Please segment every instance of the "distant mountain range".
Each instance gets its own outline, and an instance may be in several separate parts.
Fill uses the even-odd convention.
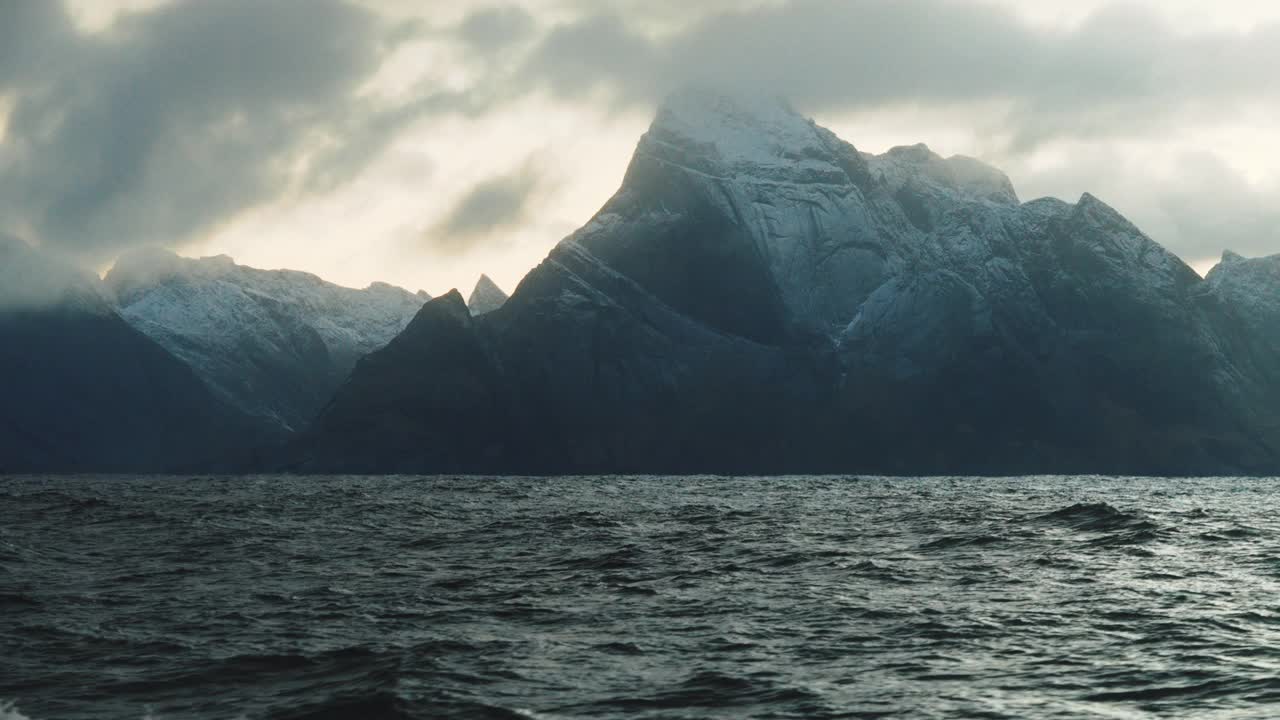
[[[146,355],[175,386],[170,397],[235,418],[231,435],[166,423],[165,432],[184,439],[163,457],[148,455],[148,442],[121,442],[119,460],[138,452],[135,469],[209,462],[235,469],[319,472],[687,473],[844,473],[953,474],[1058,473],[1213,474],[1280,472],[1280,256],[1249,260],[1230,254],[1204,279],[1098,199],[1021,201],[1003,173],[969,157],[941,158],[922,145],[867,155],[778,101],[690,89],[669,98],[640,142],[619,191],[587,225],[560,243],[509,297],[483,276],[466,304],[456,290],[432,300],[387,286],[343,289],[302,273],[246,269],[225,258],[190,260],[155,251],[123,257],[99,289],[87,278],[69,298],[27,298],[25,310],[2,310],[4,347],[28,347],[1,369],[7,408],[0,425],[0,468],[108,469],[90,462],[43,466],[28,449],[61,439],[63,451],[110,444],[94,425],[49,431],[41,418],[78,403],[54,379],[16,395],[42,358],[97,344],[106,330],[83,332],[54,319],[66,312],[132,340],[126,359]],[[175,410],[131,401],[132,389],[123,387],[98,416],[171,418]],[[83,349],[71,373],[91,377],[94,351]],[[45,347],[29,339],[38,332],[61,339]],[[46,395],[49,412],[30,410]]]
[[[306,273],[286,270],[265,271],[238,265],[226,256],[190,260],[162,250],[144,250],[121,257],[105,279],[124,319],[192,367],[220,398],[281,432],[303,430],[344,381],[358,359],[395,338],[430,297],[377,282],[363,291],[337,286]]]
[[[455,294],[432,300],[396,340],[363,360],[308,432],[292,445],[288,466],[305,471],[438,472],[1016,473],[1081,472],[1180,474],[1280,471],[1280,395],[1275,260],[1227,260],[1206,281],[1097,198],[1086,194],[1073,204],[1050,199],[1021,203],[1006,175],[972,158],[941,158],[921,145],[869,156],[775,100],[689,90],[669,98],[640,142],[620,190],[584,228],[563,241],[498,310],[472,319]]]

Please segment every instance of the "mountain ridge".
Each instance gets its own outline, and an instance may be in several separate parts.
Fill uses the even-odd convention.
[[[187,363],[224,399],[255,417],[289,432],[306,426],[362,356],[388,343],[430,297],[378,282],[360,290],[339,286],[308,273],[289,270],[263,270],[237,264],[229,257],[185,258],[161,249],[143,249],[120,257],[104,281],[120,303],[121,316]]]
[[[1262,400],[1268,354],[1190,267],[1090,193],[1073,204],[1047,198],[1022,203],[1004,173],[970,158],[943,159],[922,146],[899,147],[879,156],[865,154],[778,100],[689,92],[673,95],[641,139],[618,191],[589,222],[558,245],[497,310],[450,331],[459,347],[480,348],[490,370],[473,382],[490,409],[445,427],[419,419],[428,409],[388,394],[375,402],[358,390],[379,372],[402,377],[424,359],[396,342],[369,357],[292,452],[301,469],[358,471],[373,462],[400,472],[850,472],[999,474],[1036,472],[1183,473],[1250,472],[1280,468],[1275,409]],[[417,421],[431,427],[430,440],[411,447],[381,443],[377,430],[393,416],[401,439]],[[431,366],[452,377],[448,347],[433,348]],[[483,453],[461,458],[449,448],[472,445],[488,437]],[[368,431],[360,443],[343,437],[336,428],[359,425]]]
[[[250,269],[225,256],[195,259],[149,249],[124,256],[102,281],[16,239],[0,237],[0,272],[0,400],[0,469],[156,471],[183,467],[311,472],[488,473],[1276,474],[1280,472],[1280,256],[1247,259],[1229,251],[1204,278],[1099,198],[1021,200],[1006,174],[972,157],[941,157],[921,143],[870,155],[795,111],[784,100],[701,91],[674,94],[641,138],[618,190],[588,222],[561,242],[507,295],[482,274],[467,301],[456,290],[434,299],[378,282],[356,291],[299,271]],[[261,450],[264,439],[292,436],[275,450]],[[61,387],[76,387],[80,404],[59,395]]]

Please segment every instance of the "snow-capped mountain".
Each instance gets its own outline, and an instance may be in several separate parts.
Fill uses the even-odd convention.
[[[1256,328],[1257,334],[1280,345],[1280,255],[1249,259],[1227,250],[1223,255],[1220,263],[1211,270],[1206,278],[1207,283],[1213,293]]]
[[[381,347],[399,333],[429,297],[377,282],[363,290],[341,287],[304,272],[284,270],[261,270],[239,265],[226,256],[190,259],[160,249],[136,251],[120,258],[105,279],[125,319],[188,364],[219,395],[246,412],[285,430],[299,430],[313,418],[362,356]]]
[[[1230,472],[1280,469],[1280,442],[1261,357],[1246,361],[1248,326],[1228,324],[1226,283],[1220,291],[1098,199],[1021,201],[1005,174],[969,157],[942,158],[920,145],[867,155],[777,100],[690,89],[668,99],[638,146],[619,191],[588,224],[562,242],[498,310],[472,319],[454,294],[431,302],[392,344],[363,361],[294,452],[304,466],[329,469],[421,471],[672,472]]]
[[[1227,347],[1234,364],[1249,385],[1249,392],[1274,407],[1280,407],[1280,255],[1249,259],[1229,251],[1223,253],[1222,261],[1207,274],[1205,285],[1207,289],[1205,303],[1215,313],[1217,333]],[[1280,432],[1280,422],[1274,430]]]
[[[508,295],[486,275],[482,274],[478,280],[467,302],[467,306],[472,315],[482,315],[496,310],[506,302]]]
[[[152,472],[177,470],[241,452],[264,438],[255,433],[249,419],[216,397],[185,364],[120,318],[98,277],[80,271],[51,254],[14,239],[0,238],[0,472]]]

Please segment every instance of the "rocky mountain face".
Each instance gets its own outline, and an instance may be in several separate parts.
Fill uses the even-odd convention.
[[[250,420],[214,396],[188,367],[120,317],[99,280],[17,240],[0,238],[0,472],[152,472],[181,470],[237,454],[268,438],[255,430]]]
[[[377,282],[362,291],[338,286],[303,272],[283,270],[266,271],[238,265],[226,256],[190,259],[162,250],[141,250],[120,258],[106,277],[106,284],[118,301],[122,318],[189,365],[221,399],[278,430],[289,431],[305,427],[348,375],[358,358],[385,345],[406,326],[429,297]]]
[[[482,315],[496,310],[506,302],[509,296],[486,275],[482,274],[467,301],[467,306],[472,315]]]
[[[1218,335],[1247,384],[1246,388],[1261,405],[1280,408],[1280,255],[1247,260],[1229,250],[1206,278],[1203,303],[1211,312]],[[1280,433],[1280,424],[1273,422],[1264,428],[1267,434]]]
[[[1004,174],[972,158],[941,158],[923,146],[896,148],[881,156],[866,154],[777,101],[688,90],[669,99],[641,140],[619,191],[587,225],[561,243],[498,310],[472,318],[456,293],[429,302],[395,342],[364,359],[290,455],[289,466],[305,470],[570,472],[1215,473],[1280,471],[1275,295],[1256,300],[1274,280],[1274,261],[1229,262],[1205,280],[1098,199],[1020,201]]]
[[[1207,291],[1224,313],[1229,314],[1238,324],[1240,333],[1258,345],[1260,350],[1280,356],[1280,254],[1262,258],[1248,259],[1229,251],[1224,254],[1220,263],[1212,269],[1206,278]]]

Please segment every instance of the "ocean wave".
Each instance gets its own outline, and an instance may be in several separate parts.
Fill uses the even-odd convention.
[[[641,567],[647,564],[649,554],[642,548],[633,544],[627,544],[615,550],[610,550],[594,555],[581,556],[567,558],[561,561],[562,566],[570,568],[597,570],[618,570]]]
[[[16,702],[0,700],[0,720],[37,720],[23,713],[18,708]],[[163,720],[150,709],[144,708],[138,712],[137,717],[141,720]],[[228,720],[246,720],[246,718],[242,715],[228,716]]]
[[[15,702],[11,701],[0,700],[0,720],[33,720],[18,710]]]
[[[1007,538],[997,535],[980,533],[972,535],[948,536],[941,537],[920,545],[921,549],[946,549],[971,546],[985,546],[1005,542]]]
[[[645,696],[619,697],[601,701],[598,707],[622,707],[630,711],[667,710],[678,708],[722,708],[753,705],[787,705],[795,712],[814,714],[822,705],[822,697],[809,689],[781,684],[764,677],[732,674],[714,670],[703,670],[692,675],[674,687]]]
[[[270,720],[344,720],[358,718],[375,718],[379,720],[418,720],[429,716],[415,713],[412,704],[394,692],[382,691],[365,694],[341,694],[322,700],[305,704],[301,707],[291,708],[274,712],[269,715]]]
[[[1129,527],[1146,521],[1140,513],[1123,511],[1105,502],[1096,503],[1077,503],[1068,507],[1037,516],[1034,519],[1044,522],[1049,522],[1080,530],[1089,530],[1104,531]]]
[[[10,592],[0,591],[0,608],[37,608],[41,606],[41,602],[33,596],[23,592]]]
[[[63,508],[73,511],[87,511],[111,507],[112,503],[104,498],[88,495],[79,495],[56,490],[39,490],[31,492],[11,492],[4,495],[5,502],[39,504],[48,505],[46,509]]]
[[[262,480],[20,478],[0,489],[0,676],[1,720],[140,718],[148,706],[163,720],[377,717],[547,718],[730,717],[751,720],[847,716],[1060,718],[1140,712],[1171,717],[1269,717],[1280,693],[1271,681],[1280,616],[1273,591],[1279,574],[1280,484],[1263,480],[1181,481],[1100,478],[882,479],[860,482],[797,478],[704,481],[672,478],[574,480],[281,478]]]

